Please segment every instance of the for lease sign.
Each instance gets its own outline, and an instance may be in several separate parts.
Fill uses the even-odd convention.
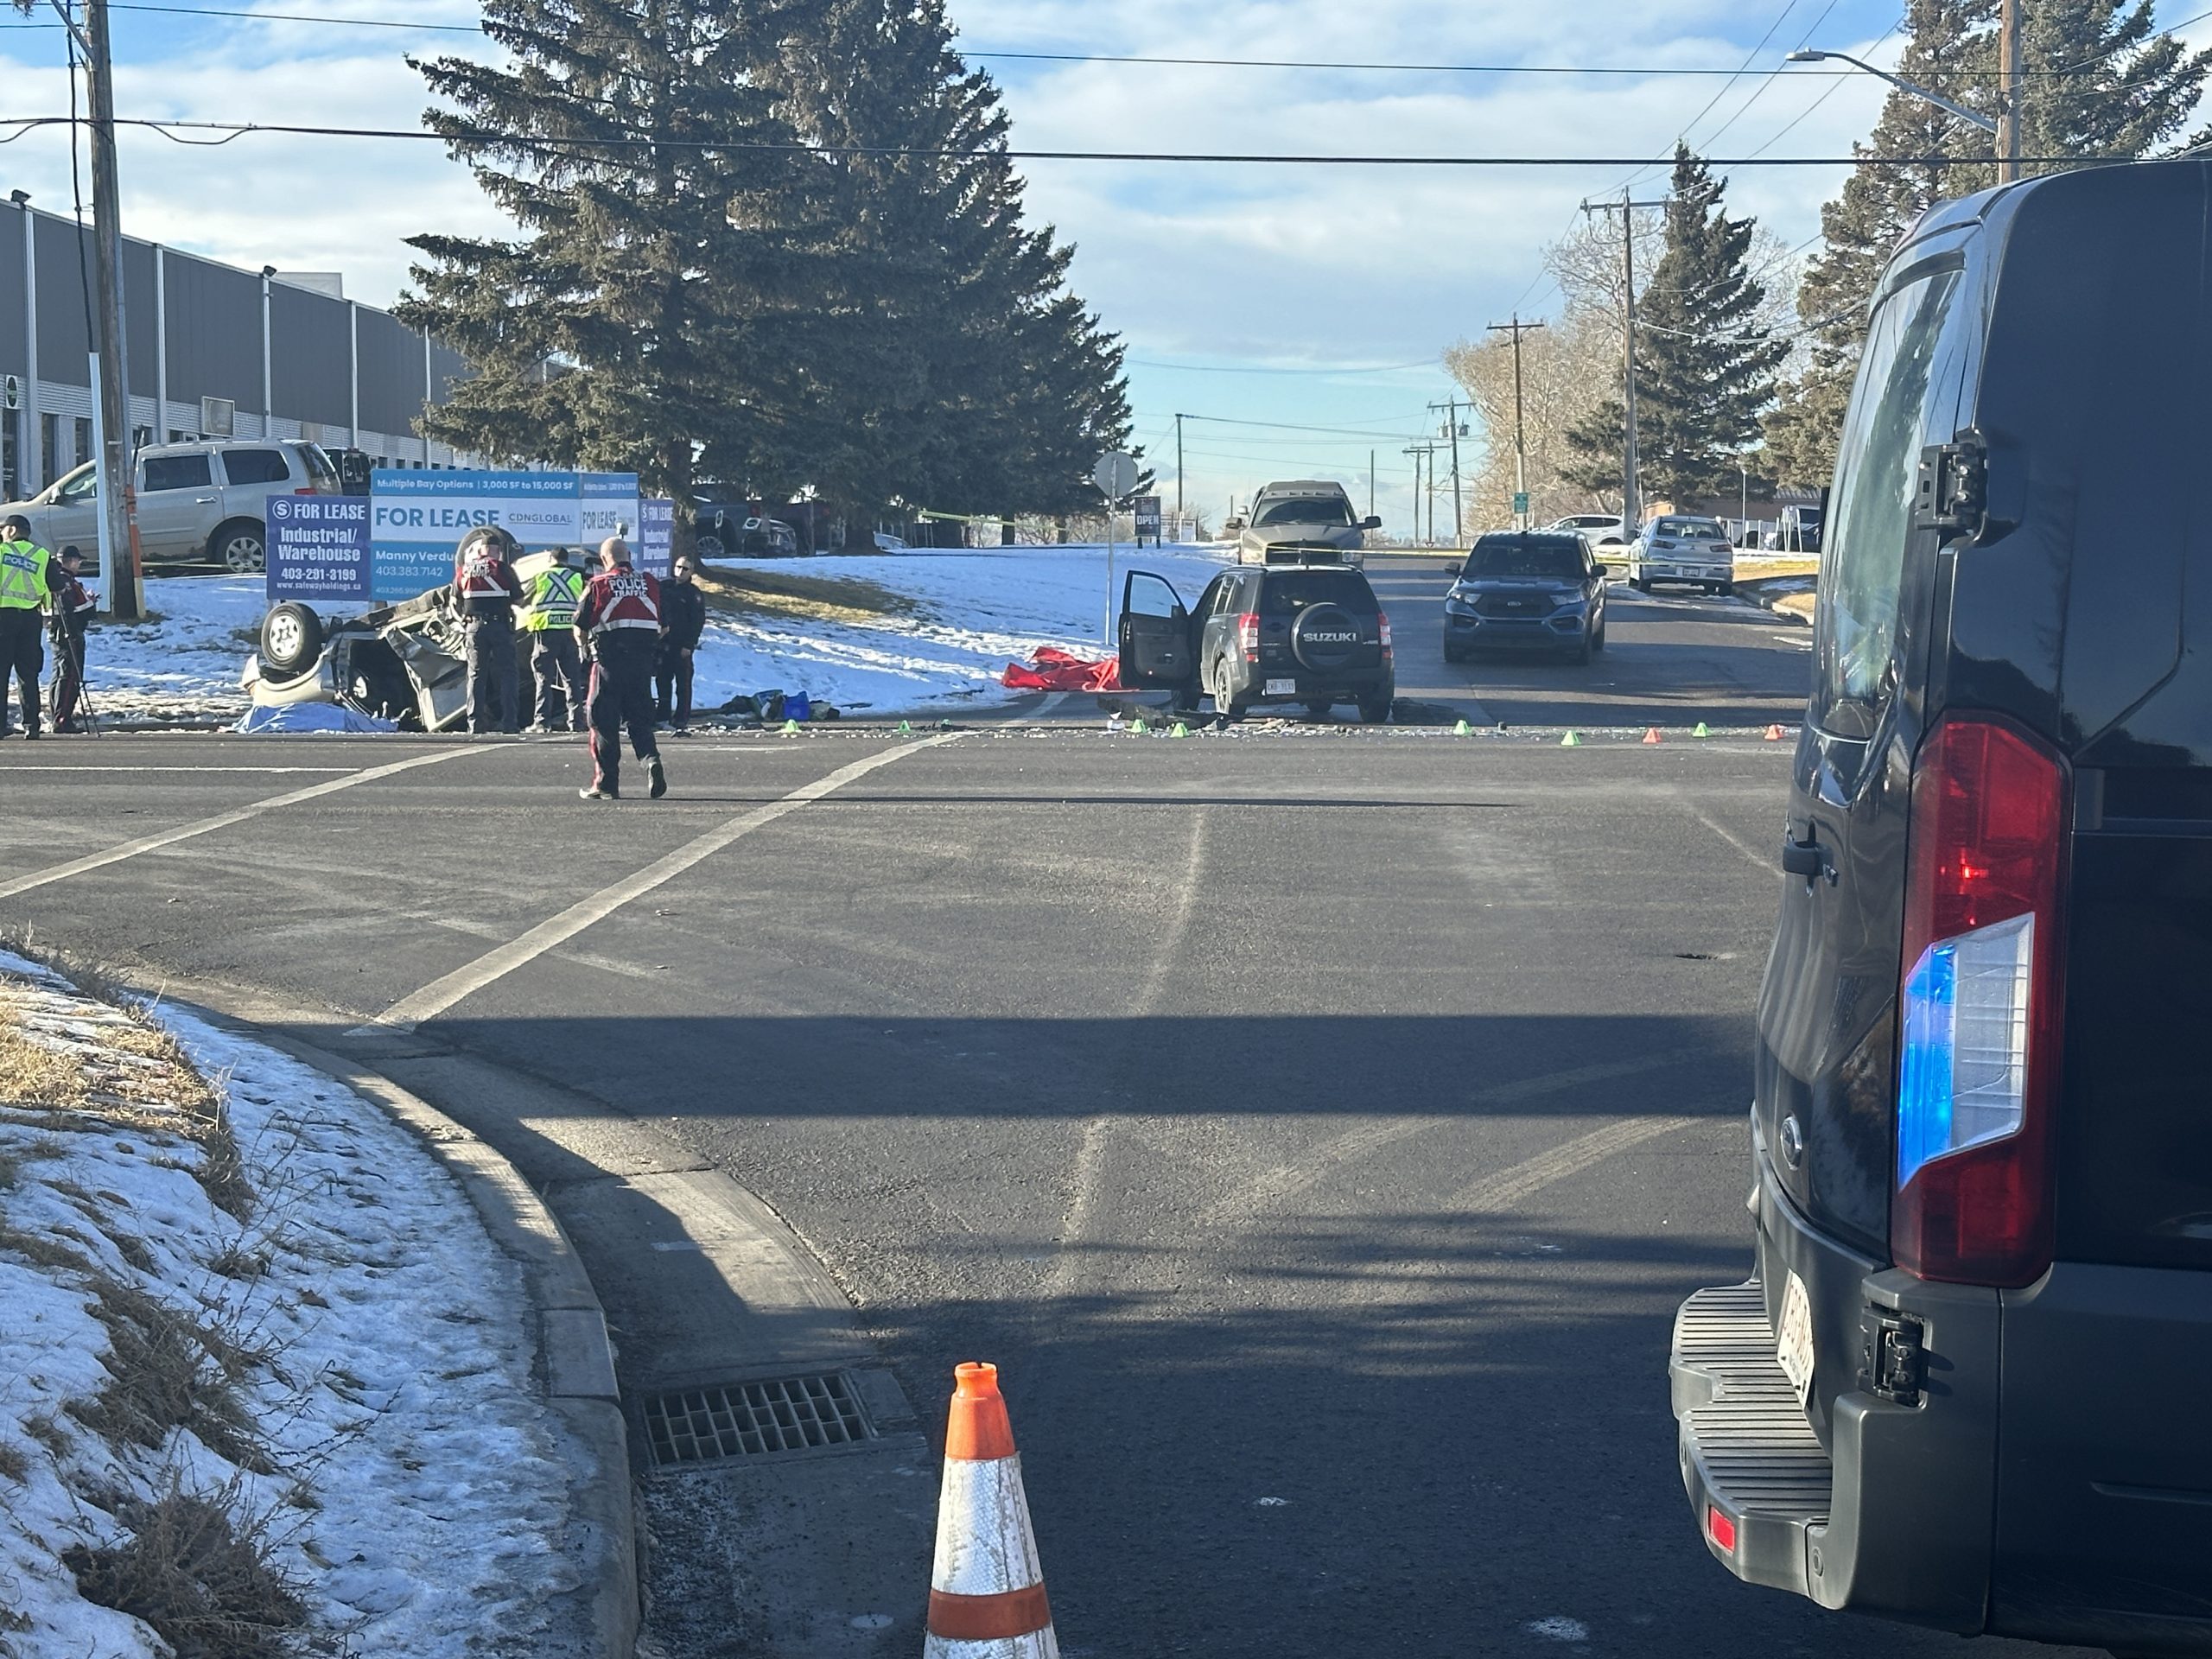
[[[525,553],[553,546],[592,546],[613,533],[634,534],[638,516],[638,481],[635,474],[481,470],[378,469],[372,474],[370,518],[372,598],[382,601],[408,598],[452,580],[455,543],[473,527],[498,526],[512,534]]]

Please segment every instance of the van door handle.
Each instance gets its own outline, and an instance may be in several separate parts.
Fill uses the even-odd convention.
[[[1815,878],[1825,877],[1833,886],[1837,877],[1827,848],[1814,839],[1800,842],[1786,837],[1782,849],[1782,867],[1787,874],[1803,877],[1808,883]]]

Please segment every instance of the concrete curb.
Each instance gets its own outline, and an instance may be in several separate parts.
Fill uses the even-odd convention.
[[[1775,591],[1757,578],[1747,582],[1738,582],[1736,589],[1738,594],[1784,620],[1809,626],[1814,619],[1815,596],[1811,591]]]
[[[535,1320],[540,1382],[548,1408],[590,1455],[591,1466],[570,1476],[575,1548],[585,1561],[592,1659],[632,1659],[642,1620],[638,1547],[628,1441],[607,1324],[599,1297],[574,1247],[555,1217],[509,1161],[483,1140],[416,1096],[367,1066],[240,1018],[168,995],[163,1001],[214,1027],[238,1033],[321,1072],[368,1099],[417,1135],[466,1192],[496,1246],[521,1264]]]

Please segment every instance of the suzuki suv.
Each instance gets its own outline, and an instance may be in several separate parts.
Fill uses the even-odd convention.
[[[1671,1370],[1681,1471],[1711,1553],[1739,1577],[1844,1608],[1942,1628],[2088,1644],[2129,1655],[2212,1652],[2212,1102],[2200,1037],[2212,998],[2212,652],[2200,479],[2212,442],[2212,162],[2190,160],[2060,173],[1936,207],[1896,251],[1878,288],[1840,448],[1819,586],[1814,681],[1781,844],[1781,917],[1759,1002],[1751,1142],[1756,1276],[1692,1296],[1677,1316]]]
[[[1224,570],[1207,585],[1193,610],[1186,610],[1171,582],[1151,572],[1132,571],[1126,576],[1118,631],[1120,680],[1124,688],[1158,687],[1175,690],[1179,705],[1195,707],[1202,691],[1211,695],[1219,715],[1237,721],[1255,703],[1298,702],[1318,718],[1338,703],[1356,704],[1363,721],[1376,724],[1388,719],[1395,690],[1390,626],[1363,572],[1346,565],[1322,564],[1244,567]]]

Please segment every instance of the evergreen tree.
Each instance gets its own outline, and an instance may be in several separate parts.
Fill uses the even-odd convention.
[[[2202,92],[2212,60],[2212,51],[2190,54],[2176,36],[2157,33],[2150,0],[2026,0],[2021,13],[2021,153],[2027,156],[2081,157],[2083,161],[2145,156],[2179,132]]]
[[[1726,215],[1724,185],[1702,160],[1678,144],[1666,213],[1663,252],[1638,301],[1637,387],[1640,493],[1669,500],[1717,492],[1738,477],[1738,458],[1758,435],[1760,413],[1773,399],[1775,376],[1788,348],[1771,341],[1759,319],[1766,292],[1747,268],[1754,221]],[[1617,479],[1624,408],[1614,398],[1570,429],[1567,442],[1579,458],[1569,475],[1590,488],[1602,488]]]
[[[467,356],[477,373],[426,421],[435,436],[492,455],[639,473],[644,490],[677,500],[680,537],[689,536],[691,493],[703,455],[735,478],[770,436],[753,385],[775,382],[775,356],[747,326],[751,301],[773,289],[780,265],[772,213],[734,225],[730,205],[785,194],[797,181],[795,156],[762,146],[788,139],[757,72],[804,2],[738,4],[735,0],[486,0],[482,28],[510,56],[505,67],[451,57],[416,65],[442,103],[424,118],[523,232],[516,239],[417,236],[419,294],[400,309],[410,324],[433,329]]]
[[[1006,153],[1008,121],[990,77],[960,59],[941,0],[831,0],[816,29],[785,43],[777,83],[779,106],[804,143],[817,147],[794,243],[804,279],[788,327],[809,375],[802,409],[817,490],[861,518],[895,501],[956,512],[1059,512],[1084,504],[1082,490],[1095,454],[1125,441],[1128,424],[1118,346],[1065,289],[1071,250],[1023,223],[1022,184]]]

